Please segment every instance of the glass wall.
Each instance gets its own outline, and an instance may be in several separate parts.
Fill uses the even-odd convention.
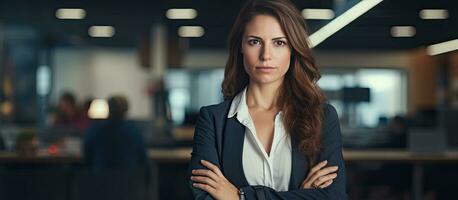
[[[326,93],[330,103],[335,106],[339,116],[344,118],[349,116],[353,119],[343,119],[344,125],[363,127],[377,127],[387,119],[399,115],[404,115],[407,111],[407,79],[406,72],[396,69],[362,68],[364,69],[340,69],[336,70],[330,69],[323,71],[322,76],[318,84]],[[352,102],[345,102],[343,98],[344,93],[343,88],[368,88],[369,92],[368,101]]]
[[[166,88],[169,93],[169,100],[171,107],[172,119],[175,124],[193,124],[191,119],[198,114],[200,107],[207,105],[216,104],[222,101],[223,97],[221,91],[221,85],[224,75],[224,69],[221,69],[173,69],[168,71],[165,82],[166,84]],[[187,121],[188,118],[191,121]]]

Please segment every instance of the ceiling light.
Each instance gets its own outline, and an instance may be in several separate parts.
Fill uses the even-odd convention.
[[[413,37],[416,33],[416,28],[412,26],[393,26],[391,29],[391,33],[392,37]]]
[[[316,46],[341,29],[371,9],[383,1],[384,0],[362,0],[354,6],[349,9],[334,19],[317,31],[310,35],[309,39],[311,48]]]
[[[197,11],[194,9],[168,9],[166,13],[166,17],[169,19],[193,19],[197,17]]]
[[[330,9],[303,9],[302,11],[302,15],[305,19],[320,20],[328,20],[334,18],[334,11]]]
[[[436,44],[428,46],[427,49],[427,53],[432,56],[448,52],[453,51],[458,49],[458,39],[454,39],[449,41]]]
[[[86,11],[84,9],[70,8],[60,8],[62,9],[58,9],[55,14],[57,19],[84,19],[86,15]]]
[[[88,31],[89,35],[92,37],[111,37],[115,34],[115,30],[114,27],[110,26],[91,26]]]
[[[419,17],[423,19],[446,19],[449,17],[449,13],[448,10],[442,9],[424,9],[419,12]]]
[[[203,36],[205,32],[203,27],[199,26],[180,26],[178,30],[178,35],[181,37],[201,37]]]

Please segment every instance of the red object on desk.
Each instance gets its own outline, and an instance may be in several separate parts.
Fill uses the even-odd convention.
[[[52,145],[48,148],[48,152],[51,154],[57,154],[59,150],[57,146],[57,145],[54,144]]]

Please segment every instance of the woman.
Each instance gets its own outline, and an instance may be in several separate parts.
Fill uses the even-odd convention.
[[[230,52],[226,67],[222,89],[225,99],[223,103],[201,108],[195,132],[192,156],[189,171],[194,199],[346,199],[345,186],[345,173],[339,123],[335,109],[324,102],[324,97],[316,83],[320,76],[307,43],[306,25],[298,10],[287,0],[254,0],[246,3],[238,15],[229,38]]]

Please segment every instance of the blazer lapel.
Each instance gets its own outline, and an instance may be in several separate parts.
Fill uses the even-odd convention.
[[[246,179],[243,169],[242,161],[243,147],[245,132],[245,128],[242,124],[237,121],[236,116],[227,119],[226,127],[225,127],[223,135],[223,145],[222,160],[223,172],[228,180],[232,183],[239,188],[245,186],[249,185]]]
[[[306,177],[306,175],[309,170],[307,159],[305,158],[304,154],[302,154],[298,148],[298,143],[297,138],[296,140],[294,136],[291,137],[292,153],[292,167],[290,181],[289,186],[289,190],[299,189],[303,181]]]

